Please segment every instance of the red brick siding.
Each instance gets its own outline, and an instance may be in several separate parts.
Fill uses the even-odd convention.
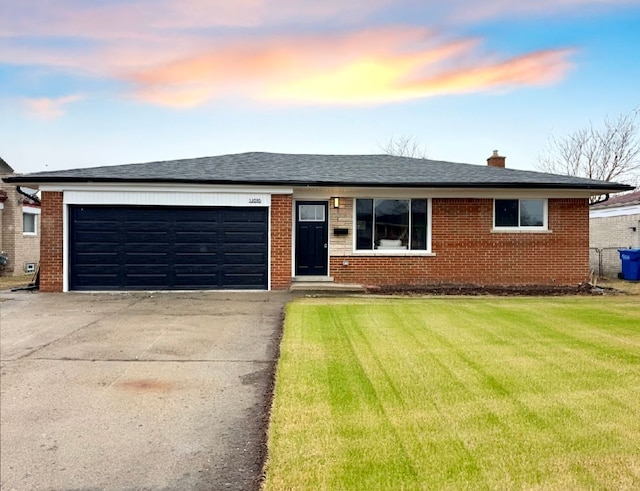
[[[292,269],[292,195],[272,195],[271,200],[271,286],[272,290],[280,290],[289,288],[291,283]]]
[[[432,199],[432,249],[436,256],[373,256],[343,255],[330,258],[330,273],[337,282],[351,282],[369,285],[403,284],[466,283],[504,285],[535,284],[573,285],[585,280],[588,274],[588,255],[589,229],[588,204],[586,199],[549,199],[549,233],[491,233],[493,205],[492,199],[440,199]],[[42,192],[40,288],[44,292],[60,292],[63,288],[63,194],[59,192]],[[286,289],[291,285],[292,257],[292,197],[288,195],[273,195],[271,207],[271,288],[275,290]],[[343,265],[344,260],[349,262],[348,266]]]
[[[330,258],[330,273],[337,282],[350,282],[369,285],[407,284],[411,285],[444,283],[461,284],[524,285],[528,284],[551,285],[575,285],[588,277],[588,261],[589,227],[588,204],[586,199],[548,199],[549,233],[491,233],[493,218],[493,199],[432,199],[432,251],[437,255],[433,257],[419,256],[339,256]],[[342,264],[346,259],[350,265]]]
[[[61,292],[63,289],[63,192],[43,192],[41,199],[41,232],[40,255],[40,291],[45,292]]]

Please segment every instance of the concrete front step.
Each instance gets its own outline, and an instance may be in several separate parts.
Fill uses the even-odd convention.
[[[332,283],[334,280],[334,278],[330,276],[323,276],[307,275],[305,276],[294,276],[291,280],[295,283]]]
[[[297,280],[293,282],[290,287],[290,291],[305,291],[312,292],[335,293],[363,293],[367,290],[362,285],[354,284],[345,284],[329,282],[309,281],[310,282]]]

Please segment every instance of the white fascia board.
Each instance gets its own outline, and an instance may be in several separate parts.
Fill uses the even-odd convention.
[[[547,198],[588,198],[594,193],[588,190],[558,189],[540,189],[468,188],[410,188],[368,187],[364,188],[336,187],[295,187],[293,191],[294,199],[327,199],[331,197],[370,198],[393,198],[402,197],[409,198],[413,197],[418,198],[428,197],[433,198],[471,198],[488,199]]]
[[[40,185],[40,191],[49,192],[84,191],[116,191],[139,192],[160,192],[164,191],[175,192],[206,193],[238,193],[287,194],[292,194],[294,190],[290,187],[258,186],[236,185],[223,185],[189,184],[178,183],[174,184],[152,184],[146,185],[138,183],[67,183],[52,183]]]
[[[293,194],[296,199],[325,199],[336,196],[347,197],[402,197],[470,198],[587,198],[593,195],[605,194],[596,190],[554,189],[500,188],[435,188],[371,187],[318,187],[314,186],[294,187],[262,186],[232,185],[178,184],[152,184],[146,185],[138,183],[53,183],[40,185],[40,191],[64,192],[77,190],[146,192],[169,191],[174,192],[178,191],[196,193],[255,193],[278,194]]]

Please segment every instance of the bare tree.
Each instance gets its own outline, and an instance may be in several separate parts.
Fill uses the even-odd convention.
[[[617,181],[637,185],[640,178],[640,126],[638,121],[640,106],[633,111],[621,115],[614,119],[605,118],[604,123],[600,128],[591,123],[586,127],[564,137],[550,137],[547,147],[538,159],[537,167],[546,172],[582,177],[606,181]]]
[[[417,141],[415,137],[402,135],[398,137],[392,136],[385,145],[379,145],[380,150],[388,155],[417,158],[427,158],[426,148],[420,145]]]

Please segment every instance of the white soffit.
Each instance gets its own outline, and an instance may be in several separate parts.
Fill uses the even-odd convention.
[[[303,188],[294,188],[294,199],[326,199],[330,197],[359,198],[412,198],[492,198],[504,198],[508,199],[525,198],[589,198],[593,193],[587,190],[521,189],[489,188],[485,189],[471,188],[403,188],[373,187],[362,188],[328,187],[324,188],[307,187]]]
[[[621,216],[635,215],[636,214],[640,215],[640,204],[633,205],[605,208],[595,209],[590,210],[589,214],[590,218]]]

